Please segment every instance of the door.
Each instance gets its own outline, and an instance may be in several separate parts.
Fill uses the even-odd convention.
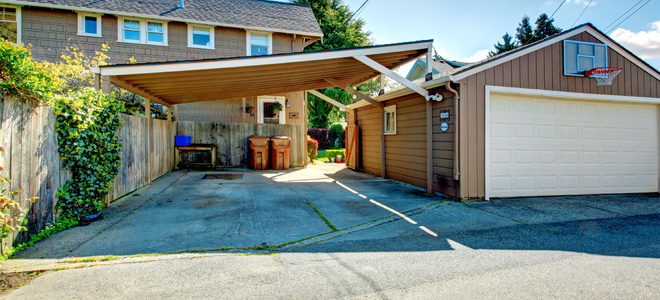
[[[351,125],[346,127],[345,132],[345,136],[346,142],[345,140],[346,150],[346,160],[345,162],[347,166],[352,169],[358,169],[358,137],[359,127],[356,125]]]
[[[657,105],[626,103],[566,100],[537,96],[523,96],[491,94],[487,158],[487,192],[490,197],[502,197],[652,192],[658,192],[658,114]]]

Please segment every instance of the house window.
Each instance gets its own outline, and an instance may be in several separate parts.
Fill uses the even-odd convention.
[[[78,13],[78,35],[92,36],[97,37],[101,37],[101,15],[96,14],[82,13]]]
[[[259,97],[258,104],[259,123],[274,124],[285,124],[285,98],[283,97],[263,96],[265,97]],[[282,110],[277,112],[273,111],[271,106],[276,103],[281,104]]]
[[[384,134],[396,134],[396,105],[392,105],[384,108]]]
[[[252,56],[272,54],[272,34],[265,32],[257,32],[247,31],[247,55]]]
[[[11,42],[15,44],[21,44],[21,11],[19,7],[14,7],[0,6],[0,38]]]
[[[167,46],[167,26],[165,22],[153,20],[129,19],[120,18],[119,35],[119,41],[122,42],[139,43],[155,45],[162,45]]]
[[[188,24],[188,41],[189,47],[212,49],[216,48],[215,47],[214,42],[214,27],[210,26],[196,25]]]

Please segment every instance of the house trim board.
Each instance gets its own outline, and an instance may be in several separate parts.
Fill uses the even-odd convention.
[[[490,164],[491,160],[490,153],[490,107],[492,94],[503,94],[524,95],[546,97],[561,99],[573,99],[609,102],[623,102],[632,103],[653,104],[660,105],[660,98],[624,96],[580,93],[573,92],[553,91],[533,89],[506,87],[485,85],[485,142],[484,176],[485,192],[485,199],[490,200]]]
[[[44,3],[27,2],[11,0],[2,0],[0,4],[11,4],[15,5],[39,7],[57,9],[70,10],[78,12],[84,12],[99,13],[119,16],[134,17],[159,20],[183,22],[184,23],[192,23],[241,29],[261,31],[269,31],[290,34],[296,34],[305,36],[322,37],[324,36],[320,33],[316,33],[282,29],[265,27],[253,26],[241,26],[233,24],[229,24],[220,22],[211,22],[185,18],[177,19],[161,17],[156,15],[142,14],[99,9],[92,9],[80,7],[64,5],[60,5]]]
[[[331,104],[341,109],[339,110],[352,112],[352,110],[347,108],[346,105],[343,104],[319,92],[315,90],[308,90],[307,92],[318,97]]]

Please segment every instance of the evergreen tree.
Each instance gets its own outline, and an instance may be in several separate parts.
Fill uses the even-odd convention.
[[[504,43],[502,43],[498,42],[498,43],[494,45],[496,51],[492,51],[489,53],[489,57],[492,57],[498,54],[500,54],[508,51],[513,50],[517,47],[515,42],[513,42],[513,37],[507,33],[502,37]]]
[[[534,33],[535,37],[535,40],[540,40],[557,34],[562,32],[562,29],[557,27],[553,25],[554,19],[550,19],[545,13],[542,13],[537,19],[535,23],[536,28]]]
[[[531,26],[529,16],[525,15],[522,20],[517,29],[515,30],[517,31],[516,35],[515,35],[518,42],[518,46],[522,46],[530,43],[534,41],[535,35],[534,37],[534,32]]]

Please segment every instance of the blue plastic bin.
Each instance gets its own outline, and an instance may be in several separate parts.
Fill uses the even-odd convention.
[[[192,137],[190,136],[175,136],[175,145],[178,146],[190,146]]]

